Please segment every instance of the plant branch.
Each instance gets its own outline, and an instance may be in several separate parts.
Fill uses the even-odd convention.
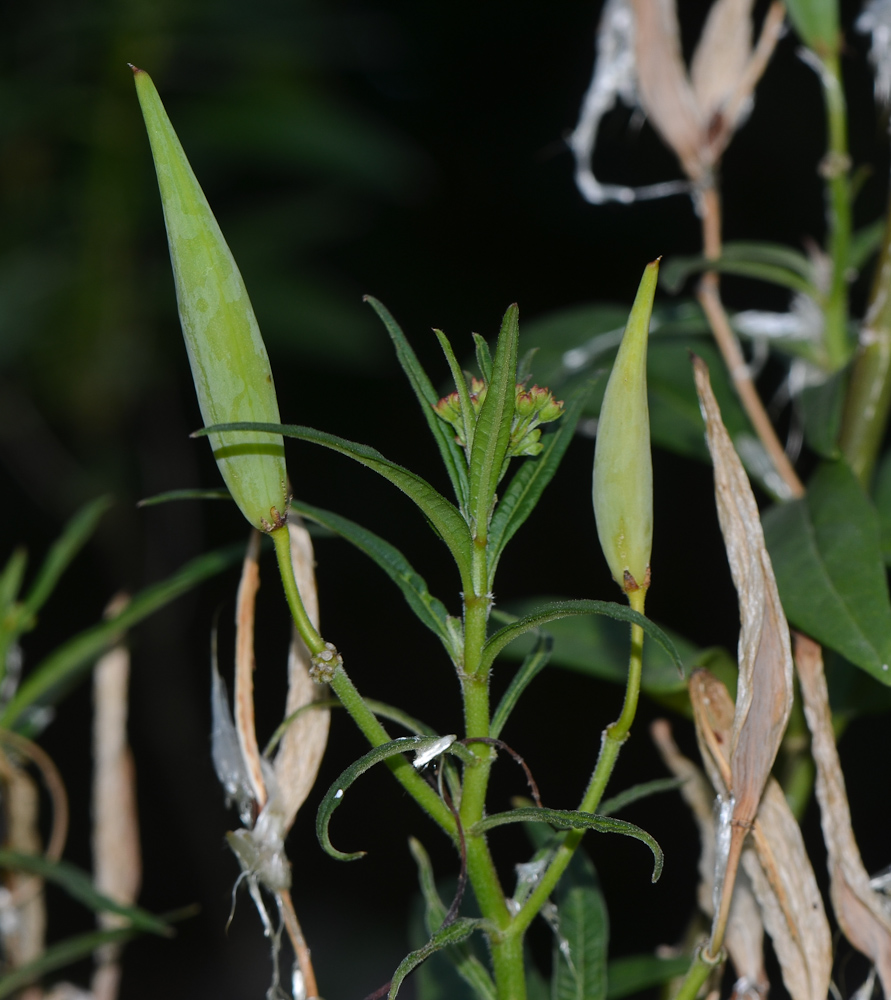
[[[804,495],[804,488],[781,444],[756,389],[738,341],[731,327],[720,297],[718,272],[709,270],[702,276],[697,295],[741,402],[757,435],[788,492],[789,498],[798,498]],[[702,190],[700,197],[704,251],[706,258],[718,260],[722,252],[720,197],[713,183]]]
[[[881,252],[876,270],[869,304],[860,334],[860,346],[849,380],[839,441],[842,454],[864,487],[868,488],[882,441],[891,407],[891,207],[889,213]]]
[[[614,769],[621,747],[627,738],[636,712],[639,696],[642,667],[643,632],[640,626],[632,625],[628,675],[623,708],[618,719],[603,731],[601,749],[590,781],[579,807],[580,812],[595,813]],[[508,933],[521,937],[552,893],[584,836],[584,830],[568,831],[540,881],[512,921]],[[627,594],[633,610],[643,614],[646,590],[642,588]]]

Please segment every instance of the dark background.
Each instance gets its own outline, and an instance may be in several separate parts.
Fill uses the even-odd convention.
[[[112,593],[163,578],[191,556],[247,534],[231,505],[189,503],[136,511],[135,500],[170,488],[219,485],[207,447],[186,437],[200,422],[181,342],[156,184],[127,61],[150,71],[244,274],[272,358],[283,418],[365,441],[444,486],[424,424],[363,293],[375,294],[395,313],[433,376],[445,381],[446,369],[430,329],[440,326],[465,353],[473,330],[494,337],[505,306],[518,300],[522,323],[563,307],[601,300],[629,304],[645,263],[657,255],[698,251],[699,225],[686,197],[625,207],[586,205],[575,190],[566,142],[590,77],[599,3],[339,2],[44,2],[5,9],[0,49],[0,510],[4,527],[0,558],[25,543],[35,563],[74,510],[92,496],[111,491],[117,503],[24,644],[28,664],[98,617]],[[237,867],[222,838],[236,818],[225,810],[209,758],[208,653],[212,617],[220,610],[222,650],[230,648],[235,572],[182,599],[133,633],[132,738],[137,763],[145,868],[142,904],[160,912],[198,901],[202,910],[169,942],[139,940],[127,950],[122,998],[260,997],[269,984],[268,950],[245,896],[227,935],[225,923]],[[365,748],[346,718],[336,717],[321,777],[288,842],[297,905],[328,1000],[360,998],[384,982],[407,949],[407,904],[417,882],[405,838],[421,837],[442,877],[455,876],[455,861],[436,829],[413,809],[385,773],[364,776],[331,826],[336,845],[371,853],[349,867],[329,859],[315,844],[312,817],[324,788]],[[823,235],[822,189],[815,169],[823,150],[822,104],[815,75],[798,61],[790,34],[764,76],[752,116],[730,147],[723,166],[727,239],[773,239],[797,246]],[[437,645],[405,612],[395,589],[343,542],[322,539],[316,547],[323,622],[362,693],[400,705],[445,733],[460,729],[457,685]],[[655,576],[647,611],[698,643],[735,647],[737,612],[713,513],[709,470],[690,461],[657,452]],[[625,839],[589,837],[611,910],[613,956],[676,942],[693,907],[697,845],[694,827],[675,799],[629,810],[666,848],[666,875],[653,888],[645,848]],[[498,600],[548,593],[610,599],[615,595],[596,543],[589,488],[592,443],[579,438],[549,493],[503,562]],[[504,734],[531,764],[549,804],[573,806],[592,768],[601,729],[619,711],[619,690],[554,669],[541,677]],[[457,581],[419,515],[393,488],[337,456],[292,442],[288,466],[298,497],[354,517],[406,550],[435,593],[457,611]],[[74,814],[68,859],[89,868],[89,689],[72,692],[41,739],[68,781]],[[887,155],[861,39],[850,30],[846,61],[854,163],[872,165],[856,208],[859,225],[884,211]],[[617,111],[604,122],[596,166],[604,179],[636,184],[678,176],[676,163],[651,132]],[[289,624],[268,555],[258,637],[258,721],[262,739],[279,722]],[[868,868],[884,865],[878,832],[881,796],[856,762],[849,783]],[[620,760],[615,788],[664,773],[644,733],[659,708],[644,702],[636,733]],[[857,762],[888,751],[879,725],[866,719],[842,747]],[[726,282],[728,304],[783,308],[786,297],[761,285]],[[51,940],[86,927],[90,918],[51,891]],[[506,879],[529,851],[516,830],[492,836]],[[491,808],[524,791],[520,773],[498,764]],[[683,0],[685,45],[693,46],[708,2]],[[547,962],[549,935],[538,930],[532,945]],[[679,722],[678,737],[692,748],[690,729]],[[846,28],[858,5],[845,5]]]

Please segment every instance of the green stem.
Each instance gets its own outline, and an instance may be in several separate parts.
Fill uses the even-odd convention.
[[[848,149],[846,105],[838,56],[834,53],[823,56],[819,73],[825,96],[828,134],[827,154],[821,167],[828,184],[828,217],[829,235],[828,246],[832,262],[832,279],[825,305],[827,363],[831,371],[840,370],[847,362],[850,355],[847,326],[848,316],[848,269],[852,220],[849,175],[850,159]]]
[[[627,738],[635,715],[639,697],[642,664],[643,630],[637,625],[632,625],[628,675],[623,709],[618,719],[604,730],[601,748],[594,771],[579,808],[581,812],[595,813],[612,774],[621,748]],[[567,833],[540,881],[511,923],[508,934],[522,935],[551,895],[584,835],[585,830],[572,830]],[[629,602],[634,610],[643,613],[646,591],[642,589],[628,593]]]
[[[705,956],[703,948],[697,948],[690,967],[673,1000],[694,1000],[703,985],[714,968],[723,962],[724,956],[722,951],[716,958]]]
[[[274,543],[276,555],[285,594],[295,627],[312,655],[318,655],[326,650],[325,642],[309,618],[302,601],[296,581],[291,557],[290,536],[286,524],[269,532]]]
[[[491,767],[495,757],[492,747],[481,742],[469,746],[477,757],[476,765],[465,767],[461,795],[460,816],[466,839],[467,873],[481,912],[498,930],[489,935],[493,968],[498,996],[504,1000],[525,1000],[526,992],[522,940],[506,936],[505,932],[511,923],[511,917],[485,835],[472,835],[468,832],[485,814],[485,804]],[[474,538],[472,575],[475,591],[464,596],[464,638],[462,690],[466,737],[488,737],[490,728],[489,679],[487,672],[482,670],[482,655],[492,598],[485,592],[488,575],[485,539]]]
[[[839,442],[842,454],[864,487],[868,489],[883,438],[891,405],[891,206],[889,212],[882,249],[874,277],[870,300],[862,327],[858,354],[852,369],[846,396]]]
[[[308,618],[296,584],[290,552],[290,541],[287,527],[281,527],[270,532],[273,539],[282,581],[295,626],[313,655],[331,650]],[[453,815],[437,793],[421,776],[404,756],[398,755],[386,760],[386,764],[403,787],[419,805],[453,840],[457,840],[457,828]],[[329,683],[343,706],[371,745],[378,746],[391,741],[391,737],[361,696],[341,664],[334,671]]]

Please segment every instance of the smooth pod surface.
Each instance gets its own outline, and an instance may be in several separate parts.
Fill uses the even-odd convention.
[[[181,323],[204,426],[237,421],[280,423],[280,416],[267,352],[241,275],[148,74],[133,67],[136,88],[151,145],[161,195]],[[231,432],[209,435],[214,456],[228,489],[249,522],[260,529],[276,523],[276,512],[285,515],[287,492],[283,439],[274,433]]]
[[[646,374],[647,342],[659,264],[658,260],[646,266],[607,386],[598,422],[593,475],[593,502],[599,540],[613,577],[626,593],[648,586],[653,524],[652,469]]]

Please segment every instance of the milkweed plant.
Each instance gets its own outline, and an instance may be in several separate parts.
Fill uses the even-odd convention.
[[[272,950],[268,998],[306,1000],[326,995],[312,963],[313,928],[299,923],[300,884],[288,858],[287,838],[316,779],[335,709],[345,710],[369,746],[324,792],[314,820],[320,850],[345,863],[362,857],[333,843],[329,822],[367,770],[382,764],[451,848],[451,870],[435,872],[426,846],[410,839],[424,911],[416,943],[384,984],[369,983],[367,998],[395,998],[411,974],[420,1000],[448,995],[486,1000],[612,1000],[654,987],[679,1000],[707,996],[763,997],[782,986],[794,1000],[842,997],[838,970],[853,950],[865,957],[856,997],[891,996],[891,878],[866,872],[857,844],[835,740],[852,719],[887,700],[891,658],[891,452],[883,451],[891,397],[891,231],[883,219],[854,230],[855,168],[848,146],[839,9],[835,0],[773,2],[753,16],[753,2],[714,0],[688,64],[682,54],[675,0],[606,0],[597,29],[594,72],[569,143],[581,197],[643,214],[652,198],[684,198],[702,227],[702,253],[640,261],[641,283],[620,330],[611,311],[592,306],[583,340],[555,313],[550,340],[520,344],[519,309],[509,304],[496,337],[455,340],[436,330],[443,365],[428,373],[387,306],[367,296],[406,376],[450,487],[449,496],[372,446],[283,420],[294,401],[277,395],[271,364],[241,274],[147,71],[131,67],[159,184],[182,330],[204,426],[192,436],[207,438],[226,489],[249,524],[237,601],[233,699],[213,657],[211,758],[238,824],[225,836]],[[749,114],[777,43],[790,29],[822,95],[826,119],[824,243],[810,240],[806,252],[771,242],[724,242],[719,173],[722,158]],[[336,636],[322,632],[309,525],[339,536],[373,560],[437,641],[464,710],[446,734],[357,688]],[[701,649],[645,617],[645,597],[670,579],[653,532],[653,445],[712,464],[715,508],[740,611],[736,655]],[[699,831],[698,912],[683,915],[671,948],[628,956],[610,955],[608,907],[583,843],[591,831],[640,841],[639,867],[655,882],[670,862],[651,833],[618,815],[628,804],[654,795],[679,795]],[[509,608],[499,606],[498,564],[556,475],[568,447],[581,448],[594,427],[592,510],[603,557],[617,589],[596,599],[544,599]],[[403,553],[371,530],[302,498],[313,455],[290,478],[285,457],[289,438],[326,448],[371,470],[413,501],[457,572],[457,591],[437,598]],[[565,663],[588,643],[586,673],[620,682],[614,705],[594,704],[585,747],[590,777],[573,802],[555,802],[518,747],[502,739],[512,712],[543,672]],[[190,566],[160,595],[139,596],[116,610],[92,646],[4,691],[2,743],[37,763],[40,751],[22,734],[62,670],[73,674],[120,638],[121,628],[232,561],[230,552]],[[262,750],[253,717],[254,625],[262,546],[273,548],[293,627],[281,724]],[[676,157],[683,177],[641,187],[601,181],[591,169],[602,118],[619,104],[639,111]],[[101,503],[73,523],[35,591],[17,599],[24,564],[17,555],[3,572],[3,662],[13,663],[16,639],[101,512]],[[868,40],[880,107],[891,101],[891,5],[869,0],[853,28]],[[136,888],[110,884],[87,904],[116,916],[106,933],[165,932],[167,926],[134,906]],[[728,310],[720,292],[724,273],[773,284],[790,297],[787,311]],[[625,743],[651,739],[666,769],[642,785],[615,790],[613,773]],[[513,763],[527,791],[506,811],[490,811],[490,773],[499,756]],[[3,866],[81,889],[85,876],[3,850]],[[799,824],[813,797],[819,807],[828,873],[818,878]],[[520,823],[529,856],[506,880],[497,828]],[[535,923],[546,926],[554,944],[549,968],[539,968],[526,938]],[[634,727],[641,695],[673,710],[644,733]],[[779,397],[764,405],[756,361],[782,373]],[[864,315],[853,314],[851,286],[869,266],[874,276]],[[625,627],[625,652],[611,662],[599,634]],[[682,754],[672,730],[683,725],[695,732],[698,761]],[[48,969],[23,963],[3,995]],[[511,676],[497,702],[491,684],[495,674]],[[181,490],[150,502],[184,498]]]
[[[242,826],[227,836],[273,947],[273,994],[288,995],[280,977],[282,927],[297,959],[287,987],[296,998],[320,996],[308,943],[296,916],[284,839],[312,783],[327,736],[329,705],[343,706],[371,748],[339,776],[321,800],[315,823],[321,850],[345,862],[360,858],[333,845],[328,822],[365,770],[382,763],[453,847],[457,889],[442,899],[426,848],[411,840],[425,908],[426,939],[372,996],[395,998],[407,976],[426,962],[451,963],[470,995],[485,998],[603,998],[662,983],[684,1000],[717,988],[731,968],[737,993],[767,994],[763,933],[770,936],[784,986],[794,999],[826,997],[833,981],[833,941],[827,912],[797,822],[814,791],[822,811],[833,915],[842,934],[871,964],[865,990],[891,990],[891,910],[882,879],[869,879],[857,850],[834,741],[842,706],[829,707],[824,668],[864,671],[881,685],[889,684],[891,614],[881,540],[889,474],[875,471],[891,399],[888,240],[882,223],[854,233],[838,10],[832,2],[773,3],[755,27],[750,4],[716,0],[688,67],[682,57],[674,0],[608,0],[601,15],[596,67],[571,144],[580,192],[592,203],[686,196],[702,223],[702,255],[647,263],[611,366],[593,328],[582,362],[521,353],[517,305],[508,306],[494,344],[474,334],[472,375],[460,360],[470,349],[435,331],[453,387],[442,395],[397,323],[383,303],[367,297],[389,335],[447,473],[451,497],[373,448],[307,426],[281,423],[270,365],[241,276],[147,73],[133,72],[156,166],[185,341],[207,436],[227,488],[253,529],[239,592],[234,715],[215,669],[213,755],[226,795],[238,805]],[[692,348],[683,392],[702,413],[697,450],[714,468],[715,502],[741,618],[737,657],[709,672],[644,614],[647,591],[665,579],[654,551],[650,407],[666,405],[647,386],[677,347]],[[768,243],[724,243],[717,176],[721,158],[750,111],[757,85],[788,22],[802,41],[801,58],[822,85],[827,118],[825,247],[802,252]],[[438,639],[463,697],[463,716],[446,735],[360,693],[334,640],[321,633],[306,522],[320,524],[361,548],[400,588],[412,611]],[[671,787],[693,812],[702,840],[699,903],[707,923],[673,954],[609,961],[603,899],[580,842],[589,830],[636,838],[652,852],[652,880],[663,870],[663,852],[650,833],[616,815],[627,802]],[[501,739],[511,712],[577,622],[595,615],[629,624],[624,700],[613,720],[592,728],[590,778],[573,808],[550,802],[517,749]],[[496,604],[499,559],[536,506],[585,415],[597,416],[592,495],[599,544],[623,600],[552,600],[511,615]],[[374,470],[414,502],[454,563],[461,586],[450,602],[435,598],[402,553],[360,525],[304,503],[285,470],[285,438],[315,443]],[[260,756],[252,711],[252,622],[260,535],[271,537],[294,627],[288,706],[271,753]],[[694,722],[702,763],[683,757],[664,719],[650,734],[672,777],[605,798],[621,748],[631,736],[640,694],[647,691],[644,643],[678,669],[673,690]],[[640,108],[680,163],[685,179],[638,189],[599,182],[590,168],[601,117],[619,101]],[[782,442],[763,402],[742,345],[753,341],[785,363],[793,429],[818,461],[799,463],[794,441]],[[720,274],[746,275],[792,291],[789,313],[728,312],[721,299]],[[523,768],[529,793],[505,813],[487,809],[491,767],[502,754]],[[530,857],[507,886],[496,862],[497,828],[512,822],[528,829]],[[888,5],[872,2],[857,25],[872,35],[878,94],[887,100]],[[876,251],[879,258],[870,306],[860,324],[850,315],[850,282]],[[536,920],[547,921],[554,938],[550,988],[523,943]],[[692,282],[695,294],[673,336],[655,294],[661,283],[676,293]],[[525,635],[524,653],[502,698],[493,705],[490,678]],[[436,975],[421,979],[421,996],[436,994]],[[661,420],[659,444],[681,449]],[[773,503],[760,512],[751,483]],[[647,356],[651,330],[660,349]]]

